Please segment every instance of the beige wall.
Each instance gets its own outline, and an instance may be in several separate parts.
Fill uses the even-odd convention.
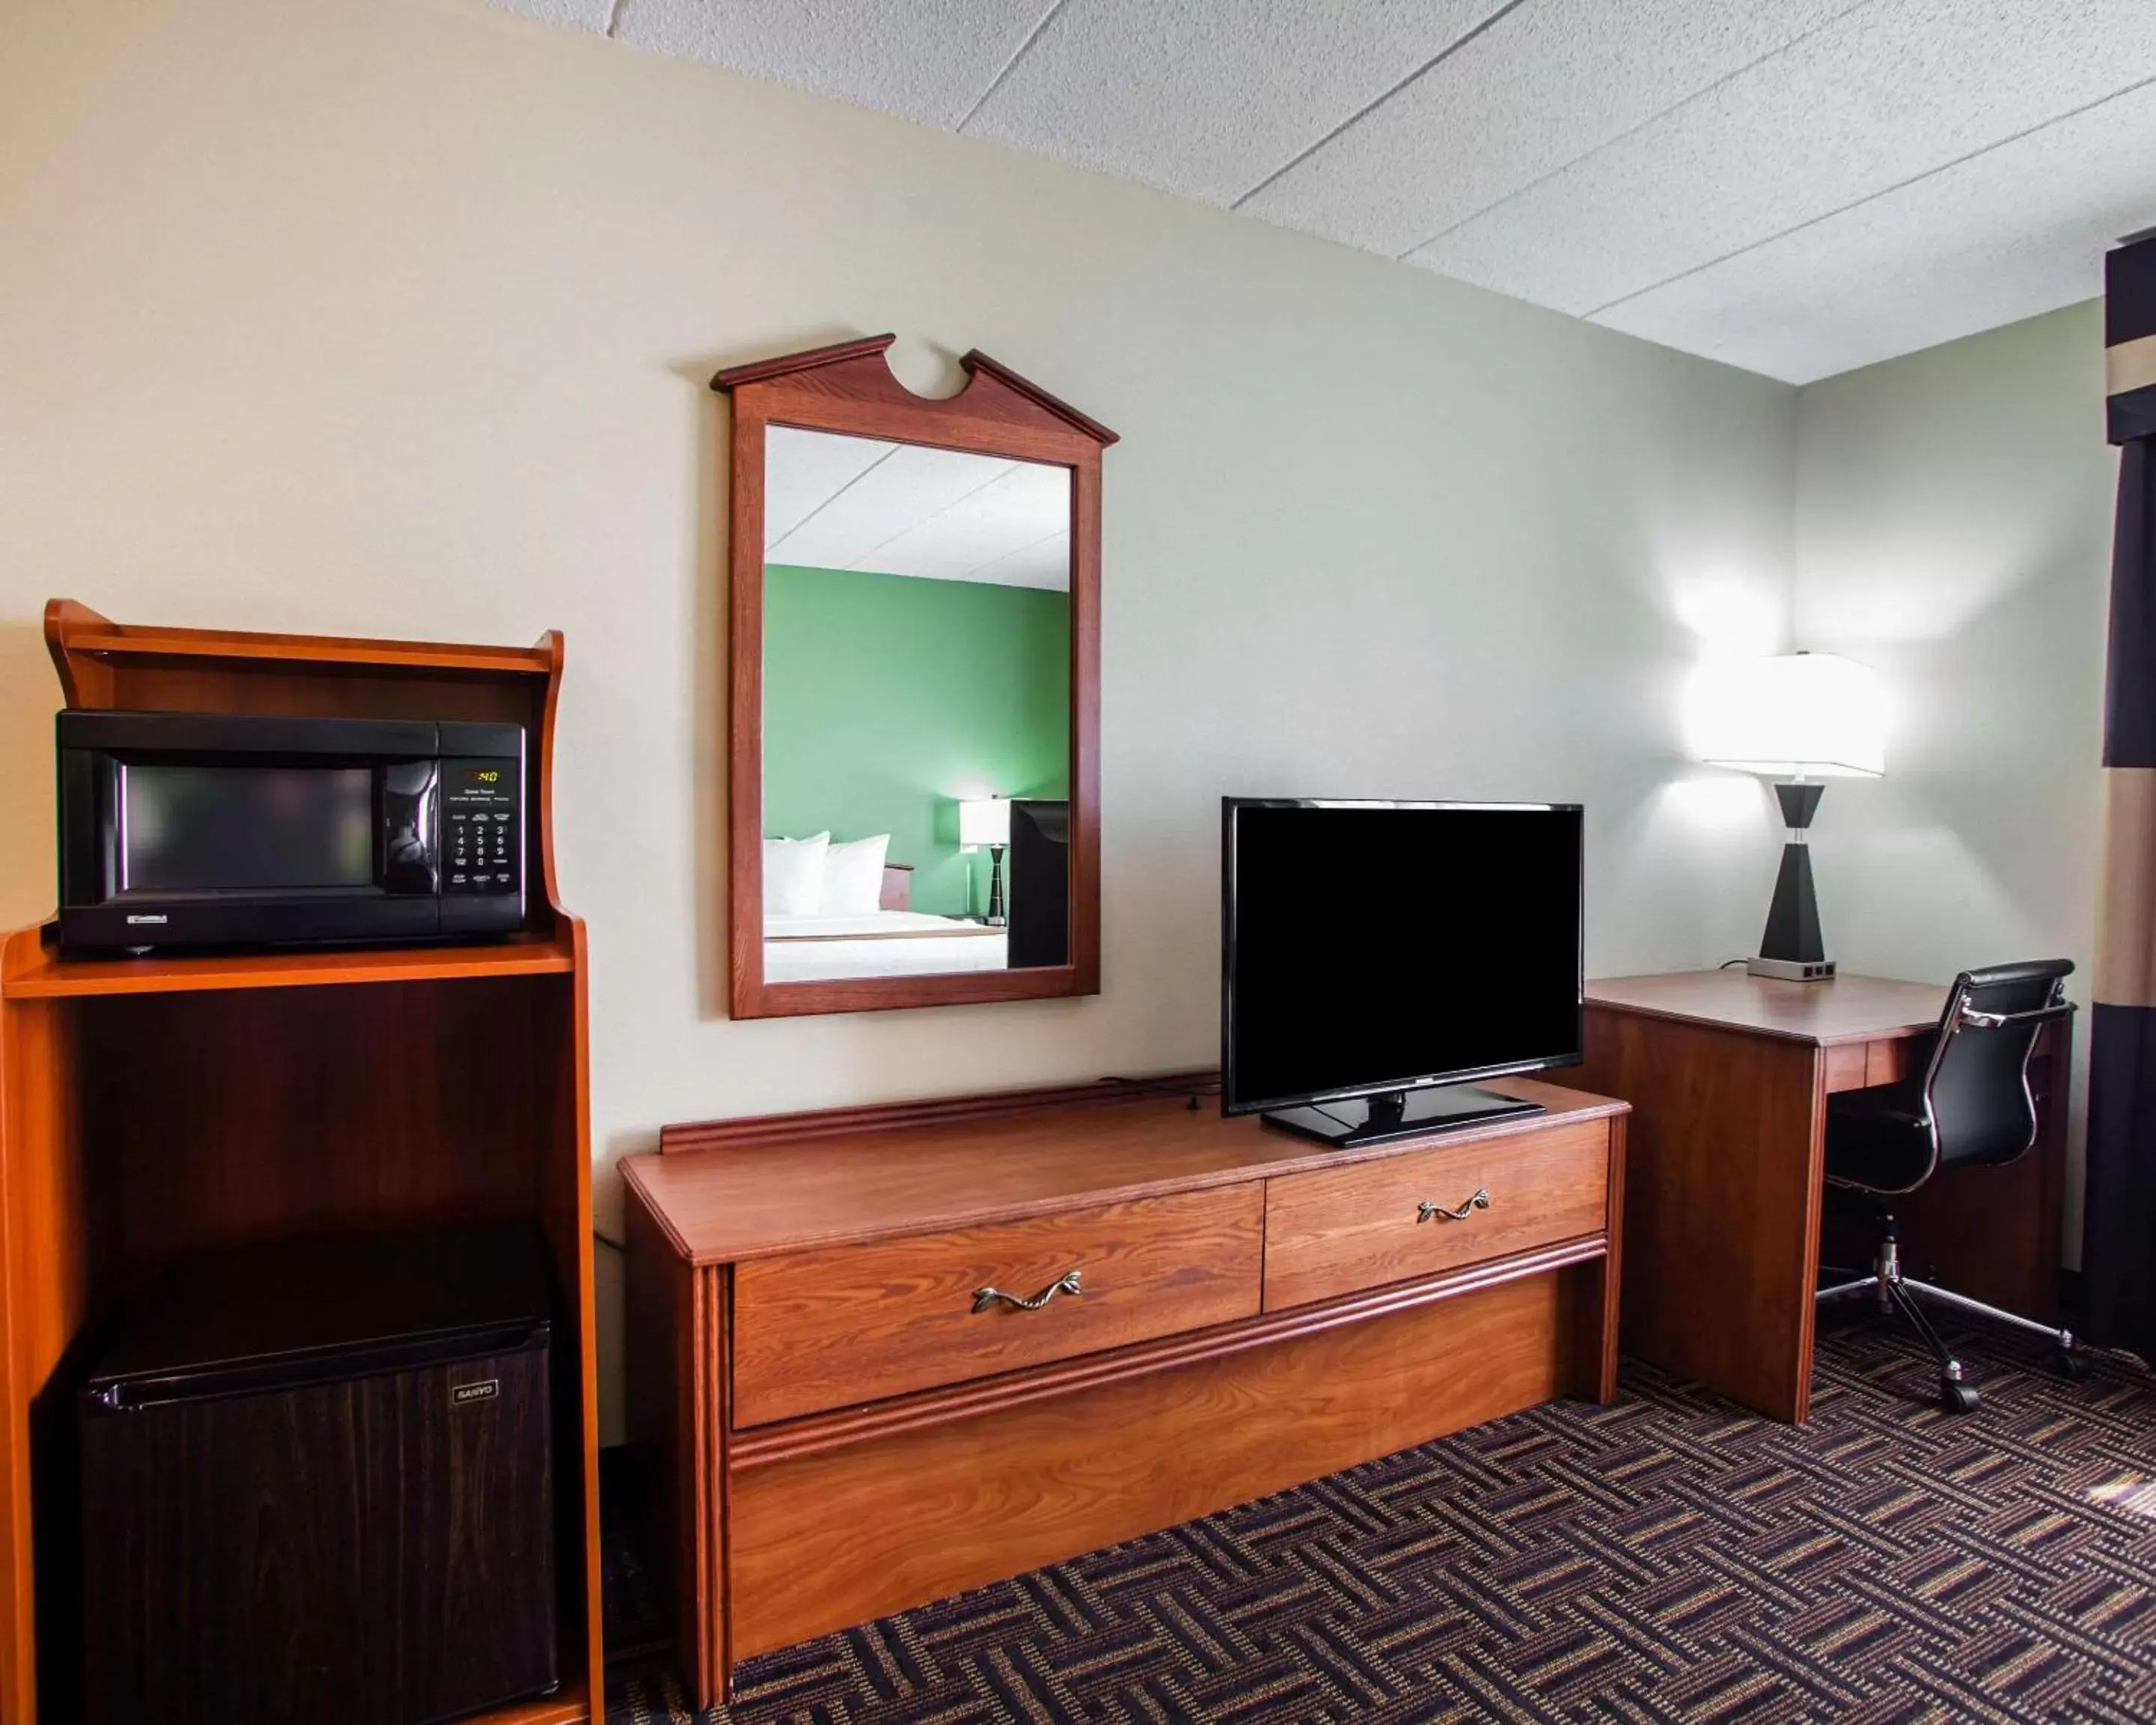
[[[1683,676],[1706,649],[1780,644],[1790,574],[1796,398],[1790,389],[1329,245],[1011,152],[506,18],[464,0],[16,0],[0,80],[0,911],[33,919],[50,902],[48,714],[56,696],[33,627],[49,594],[141,622],[521,642],[560,626],[570,648],[557,811],[564,893],[592,922],[595,1154],[647,1149],[664,1122],[1205,1062],[1216,1048],[1217,798],[1224,792],[1580,798],[1590,806],[1589,968],[1600,974],[1718,961],[1757,937],[1775,833],[1757,785],[1685,763],[1679,711]],[[721,404],[705,387],[716,365],[885,328],[910,384],[951,388],[953,354],[977,344],[1117,429],[1105,492],[1105,993],[1088,1001],[734,1025],[720,1009]],[[1389,882],[1377,867],[1312,883],[1312,911],[1379,938]],[[602,1170],[598,1211],[612,1229],[619,1193]]]
[[[2093,301],[1810,386],[1800,396],[1796,629],[1799,644],[1850,654],[1879,669],[1894,700],[1887,778],[1830,790],[1815,829],[1815,865],[1830,944],[1845,965],[1878,973],[1939,980],[1982,963],[2058,955],[2076,959],[2075,999],[2088,1001],[2098,839],[2102,697],[2115,459],[2104,440],[2102,308]],[[2079,1130],[2066,1221],[2069,1260],[2079,1261]],[[2084,1066],[2087,1025],[2076,1028]]]

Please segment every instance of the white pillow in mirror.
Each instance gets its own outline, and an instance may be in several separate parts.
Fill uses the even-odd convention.
[[[819,914],[824,892],[825,858],[829,847],[829,831],[803,839],[767,839],[762,843],[763,901],[765,916],[808,916]]]
[[[890,841],[888,834],[854,841],[829,844],[824,860],[822,914],[827,916],[873,915],[880,909],[881,886]]]

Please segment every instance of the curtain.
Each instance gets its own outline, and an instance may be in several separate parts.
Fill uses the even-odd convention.
[[[2091,1034],[2091,1062],[2083,1265],[2091,1340],[2156,1361],[2156,237],[2143,237],[2107,258],[2106,328],[2107,415],[2110,439],[2121,447],[2110,611],[2103,750],[2105,834]]]

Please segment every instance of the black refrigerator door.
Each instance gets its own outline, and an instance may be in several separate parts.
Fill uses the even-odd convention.
[[[556,1589],[546,1340],[543,1332],[522,1348],[367,1376],[110,1411],[85,1398],[80,1408],[85,1712],[91,1725],[410,1725],[454,1717],[556,1686]]]

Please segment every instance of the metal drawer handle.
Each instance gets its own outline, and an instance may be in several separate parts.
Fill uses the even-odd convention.
[[[1074,1268],[1034,1296],[1028,1298],[1008,1293],[990,1286],[976,1290],[971,1311],[975,1314],[984,1312],[1000,1301],[1017,1310],[1033,1312],[1046,1307],[1058,1293],[1076,1296],[1081,1295],[1081,1271]]]
[[[1472,1210],[1490,1209],[1491,1199],[1487,1189],[1479,1189],[1455,1209],[1448,1209],[1430,1200],[1422,1201],[1418,1207],[1417,1224],[1436,1219],[1462,1221],[1467,1219]]]

